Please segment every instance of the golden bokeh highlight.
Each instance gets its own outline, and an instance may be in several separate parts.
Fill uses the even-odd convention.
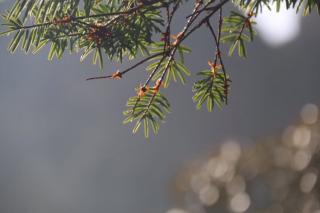
[[[318,119],[319,113],[319,109],[316,105],[312,104],[306,104],[302,109],[300,114],[301,116],[302,121],[306,124],[307,124],[311,125],[316,123]]]
[[[240,192],[233,196],[230,201],[230,207],[231,211],[238,213],[245,212],[249,207],[251,203],[251,202],[250,198],[248,194],[243,192]]]
[[[215,185],[208,185],[206,186],[200,190],[199,194],[199,198],[202,204],[207,205],[205,206],[210,206],[214,204],[218,201],[220,195],[219,190]]]
[[[182,179],[184,184],[181,188],[178,182],[175,188],[177,196],[179,197],[179,206],[184,207],[181,209],[174,209],[166,213],[205,213],[228,212],[240,213],[244,212],[265,213],[320,213],[320,186],[318,177],[320,166],[320,122],[318,118],[319,110],[317,106],[312,104],[308,104],[302,108],[300,115],[301,120],[297,123],[289,126],[278,136],[268,137],[267,139],[258,141],[251,146],[242,147],[240,142],[234,141],[227,141],[205,157],[196,160],[189,168],[180,172],[178,181]]]
[[[190,213],[182,209],[176,208],[174,208],[169,210],[165,213]]]
[[[307,173],[306,173],[301,177],[300,186],[301,191],[305,193],[310,193],[314,187],[318,178],[318,175],[314,172],[309,172]]]
[[[301,171],[307,167],[311,160],[311,155],[312,153],[306,150],[299,150],[295,152],[291,162],[291,168],[298,171]]]
[[[298,148],[306,148],[310,144],[311,138],[311,131],[308,127],[303,125],[304,126],[301,126],[297,127],[293,133],[293,145]]]

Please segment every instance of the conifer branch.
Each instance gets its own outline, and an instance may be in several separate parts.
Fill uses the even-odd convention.
[[[67,49],[72,53],[81,53],[80,61],[84,60],[91,55],[93,64],[98,63],[102,70],[105,58],[121,62],[123,58],[140,59],[122,71],[118,70],[108,75],[87,78],[86,80],[103,79],[121,79],[126,73],[130,72],[143,65],[148,73],[144,82],[136,88],[137,94],[128,100],[124,123],[136,122],[132,132],[137,132],[140,126],[144,126],[145,136],[149,136],[149,126],[157,134],[159,127],[159,122],[163,121],[166,113],[170,112],[170,104],[162,92],[172,81],[184,83],[191,72],[186,68],[184,58],[192,50],[183,44],[186,39],[203,26],[207,26],[212,37],[215,48],[214,62],[208,61],[209,69],[196,73],[202,78],[193,84],[193,99],[199,110],[206,102],[208,111],[212,111],[215,106],[221,107],[228,102],[228,92],[230,80],[222,56],[222,43],[230,43],[229,56],[237,49],[239,57],[246,57],[246,44],[252,41],[255,34],[254,27],[255,22],[251,18],[258,15],[263,5],[269,6],[275,1],[279,6],[282,0],[269,1],[253,0],[237,0],[231,1],[241,10],[237,12],[233,11],[228,15],[222,15],[222,9],[230,0],[195,0],[194,2],[183,0],[131,0],[125,1],[113,0],[101,1],[79,0],[16,0],[11,9],[2,15],[6,29],[1,35],[13,35],[8,47],[9,51],[13,52],[20,46],[23,51],[36,53],[49,43],[50,49],[47,59],[51,60],[54,56],[60,60]],[[176,35],[171,34],[174,19],[182,4],[194,3],[192,13],[186,16],[186,21],[180,32]],[[304,15],[308,15],[314,9],[319,9],[318,0],[308,0],[304,5],[302,0],[287,0],[285,8],[296,7],[298,11],[303,7]],[[213,22],[218,20],[218,27],[214,28]],[[243,11],[251,11],[245,15]],[[160,41],[154,40],[160,37]]]

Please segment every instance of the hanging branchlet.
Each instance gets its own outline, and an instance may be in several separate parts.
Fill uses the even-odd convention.
[[[193,90],[194,94],[193,99],[196,103],[197,109],[201,109],[202,105],[206,103],[208,111],[213,111],[214,107],[222,108],[223,104],[226,103],[227,96],[227,92],[225,91],[229,89],[229,81],[230,83],[229,77],[224,75],[224,73],[220,71],[222,66],[212,63],[210,60],[208,63],[210,70],[204,70],[196,74],[202,78],[195,82],[193,86]]]
[[[122,63],[124,57],[130,60],[138,60],[122,71],[118,70],[111,74],[90,78],[86,80],[103,79],[121,79],[130,72],[143,65],[147,72],[146,81],[136,89],[136,95],[128,99],[124,123],[135,122],[133,133],[137,132],[140,126],[144,126],[145,137],[149,137],[149,126],[156,134],[159,129],[159,122],[163,121],[170,108],[169,102],[163,94],[172,82],[186,83],[188,78],[191,73],[186,66],[185,56],[192,51],[183,42],[195,32],[206,25],[214,39],[215,53],[212,61],[208,62],[209,68],[196,74],[201,78],[193,84],[193,99],[199,109],[206,103],[208,111],[212,111],[215,106],[221,107],[228,102],[230,80],[223,62],[221,43],[230,43],[229,56],[237,49],[240,57],[246,57],[246,44],[252,41],[255,34],[253,17],[258,15],[263,5],[269,6],[275,1],[247,0],[234,0],[233,3],[240,7],[240,12],[232,12],[228,15],[222,15],[222,8],[231,0],[198,0],[194,1],[176,0],[129,0],[121,1],[117,0],[99,1],[77,0],[16,0],[12,7],[2,15],[4,23],[7,29],[1,35],[13,35],[8,47],[9,52],[13,52],[20,46],[26,53],[30,51],[36,53],[46,46],[50,45],[48,58],[52,60],[55,55],[60,60],[67,49],[72,53],[81,52],[80,62],[84,60],[91,55],[93,64],[98,63],[102,70],[105,58]],[[182,4],[193,3],[193,9],[187,16],[183,28],[176,34],[171,34],[174,19]],[[318,0],[308,0],[304,5],[302,0],[287,0],[286,9],[297,6],[297,11],[304,6],[304,14],[309,14],[315,8],[319,10]],[[217,33],[211,24],[215,15],[219,15]],[[282,0],[275,0],[279,6]],[[247,15],[241,11],[250,11]]]
[[[220,46],[221,40],[221,35],[223,22],[222,9],[221,7],[219,10],[218,33],[218,35],[217,36],[209,20],[206,21],[207,27],[208,27],[210,32],[213,37],[215,42],[216,48],[215,58],[213,63],[209,61],[208,63],[212,70],[216,71],[214,73],[216,73],[217,68],[221,69],[223,73],[224,79],[224,103],[227,104],[228,104],[229,87],[229,84],[230,80],[228,75],[227,74],[224,63],[222,57]],[[219,60],[220,64],[219,67],[217,64]],[[215,74],[214,75],[215,78]]]
[[[231,43],[231,45],[229,51],[229,55],[233,54],[236,48],[238,49],[238,55],[241,57],[247,57],[245,42],[249,42],[253,41],[254,36],[256,33],[254,30],[252,25],[256,23],[250,19],[255,15],[251,12],[249,12],[246,16],[236,12],[232,11],[231,10],[231,14],[227,17],[224,17],[223,22],[222,30],[225,34],[224,35],[221,39],[222,42],[226,43]]]

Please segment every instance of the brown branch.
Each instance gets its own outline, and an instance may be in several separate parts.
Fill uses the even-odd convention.
[[[184,37],[183,39],[182,37],[182,41],[186,39],[189,36],[195,31],[199,28],[204,24],[205,24],[207,20],[211,18],[220,8],[223,8],[221,7],[229,1],[230,0],[222,0],[221,2],[213,7],[212,6],[211,12],[200,21],[197,25],[192,28],[191,29]]]
[[[149,60],[158,56],[162,55],[162,53],[157,53],[159,54],[155,54],[143,59],[132,66],[131,66],[128,68],[120,72],[121,76],[122,75],[126,73],[143,64]],[[105,76],[101,76],[88,78],[85,80],[90,80],[103,79],[107,79],[112,77],[112,75],[107,75]]]

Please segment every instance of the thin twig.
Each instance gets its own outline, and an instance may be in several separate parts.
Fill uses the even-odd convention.
[[[155,54],[143,59],[143,60],[140,61],[126,69],[120,72],[121,76],[122,75],[132,70],[140,65],[141,65],[149,60],[158,56],[162,55],[162,53],[157,53],[159,54]],[[89,80],[104,79],[110,78],[113,76],[111,75],[107,75],[105,76],[101,76],[88,78],[85,80]]]

